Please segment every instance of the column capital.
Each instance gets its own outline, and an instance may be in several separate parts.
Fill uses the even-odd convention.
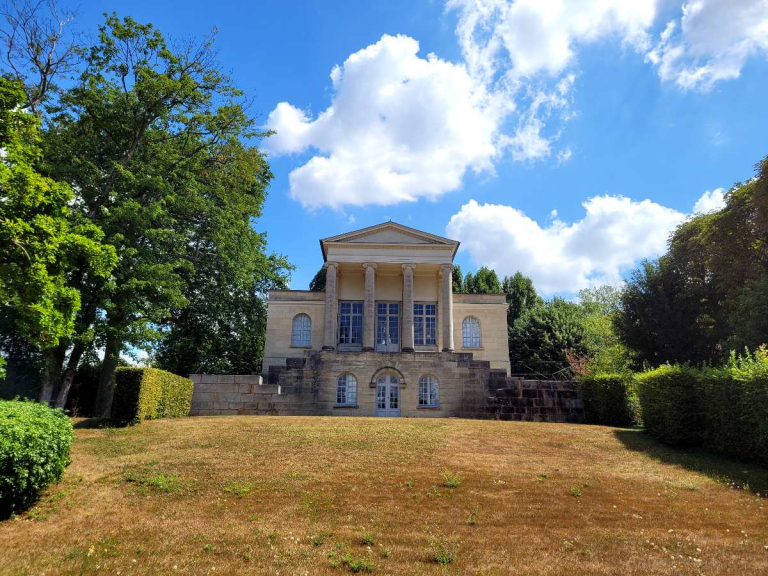
[[[412,270],[413,270],[416,268],[416,264],[412,263],[404,263],[400,265],[402,269],[405,270],[409,268]]]
[[[362,265],[364,269],[371,268],[375,270],[377,269],[377,264],[375,263],[368,262],[364,262]]]
[[[328,261],[324,263],[324,268],[326,268],[333,267],[338,268],[339,264],[338,262],[332,261]]]
[[[451,272],[453,268],[453,265],[451,264],[441,264],[440,266],[440,270],[443,271]]]

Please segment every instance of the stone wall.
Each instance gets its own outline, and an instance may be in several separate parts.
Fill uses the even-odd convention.
[[[505,369],[492,369],[489,361],[474,359],[471,353],[398,353],[306,351],[304,357],[287,359],[283,366],[271,366],[266,383],[261,376],[190,375],[195,385],[191,415],[226,415],[243,414],[371,416],[375,414],[376,379],[383,374],[395,375],[399,380],[401,417],[459,417],[533,421],[576,422],[583,420],[583,410],[576,383],[526,380],[508,377]],[[440,407],[418,407],[418,380],[423,375],[433,375],[439,382]],[[336,382],[341,374],[352,374],[357,382],[357,406],[336,406]]]

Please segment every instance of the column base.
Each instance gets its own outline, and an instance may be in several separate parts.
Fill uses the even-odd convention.
[[[454,349],[452,348],[444,348],[443,347],[442,352],[454,352]]]
[[[367,347],[363,346],[361,350],[363,352],[373,352],[374,350],[374,348],[372,347]]]
[[[401,350],[401,352],[407,353],[411,353],[415,352],[414,348],[404,347]]]
[[[335,349],[335,347],[331,346],[324,346],[323,345],[322,350],[327,351],[334,351]]]

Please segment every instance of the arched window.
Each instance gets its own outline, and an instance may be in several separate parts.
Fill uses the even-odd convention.
[[[350,405],[355,406],[357,403],[357,379],[351,374],[346,373],[340,376],[337,381],[336,405]]]
[[[439,406],[439,388],[437,379],[433,376],[429,375],[424,375],[419,380],[419,406]]]
[[[306,314],[299,314],[293,318],[291,344],[294,346],[310,346],[311,342],[311,318]]]
[[[468,317],[463,320],[462,326],[463,342],[463,348],[481,348],[481,330],[479,320],[473,317]]]

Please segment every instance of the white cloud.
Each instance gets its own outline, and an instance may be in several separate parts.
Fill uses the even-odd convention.
[[[618,38],[622,43],[643,51],[651,44],[648,30],[652,24],[656,13],[655,0],[474,0],[448,0],[447,7],[461,11],[457,33],[464,56],[473,71],[487,77],[502,69],[513,79],[532,76],[543,72],[555,77],[575,62],[577,45],[594,42],[611,37]]]
[[[721,80],[737,77],[749,57],[768,53],[768,0],[481,0],[446,0],[447,10],[459,15],[455,33],[462,53],[460,62],[449,62],[433,54],[420,57],[418,41],[410,37],[385,35],[376,43],[357,51],[331,70],[332,95],[330,105],[317,114],[283,101],[270,112],[266,126],[277,134],[264,143],[269,154],[302,154],[302,164],[289,174],[290,196],[309,208],[396,204],[423,198],[434,199],[460,188],[467,172],[494,174],[494,166],[508,157],[517,162],[568,161],[572,153],[567,144],[558,146],[566,122],[575,115],[572,109],[579,48],[604,42],[605,50],[623,48],[643,54],[662,79],[684,88],[708,89]],[[662,1],[679,11],[666,26],[656,20]]]
[[[267,150],[273,154],[302,152],[311,149],[320,152],[290,174],[290,195],[308,207],[329,206],[333,208],[371,204],[390,205],[423,197],[434,198],[458,188],[466,171],[492,171],[494,158],[499,152],[498,134],[500,122],[514,107],[512,103],[491,94],[470,76],[464,66],[444,61],[431,54],[424,58],[418,57],[419,43],[410,37],[384,35],[380,41],[352,55],[330,73],[335,93],[330,106],[315,118],[287,103],[280,103],[269,115],[266,126],[277,133],[266,141]]]
[[[646,60],[657,66],[659,77],[664,81],[670,81],[684,89],[710,89],[719,81],[738,78],[747,60],[757,54],[768,55],[768,0],[688,0],[682,6],[682,15],[668,23],[657,44],[646,56]]]
[[[705,191],[703,195],[698,199],[694,206],[693,211],[695,213],[707,213],[722,209],[725,205],[725,198],[726,190],[723,188],[718,188],[711,191]]]
[[[584,202],[585,217],[569,224],[558,219],[556,209],[550,215],[550,222],[543,226],[519,210],[505,205],[481,204],[473,200],[464,205],[451,219],[446,228],[446,236],[460,240],[462,247],[477,265],[489,266],[502,275],[510,275],[519,270],[532,278],[537,288],[544,294],[573,293],[583,288],[603,283],[615,283],[622,273],[642,259],[658,256],[665,251],[669,234],[690,215],[648,200],[636,201],[620,196],[603,195],[591,198]],[[712,205],[718,194],[718,190],[706,193],[697,201],[696,206]]]

